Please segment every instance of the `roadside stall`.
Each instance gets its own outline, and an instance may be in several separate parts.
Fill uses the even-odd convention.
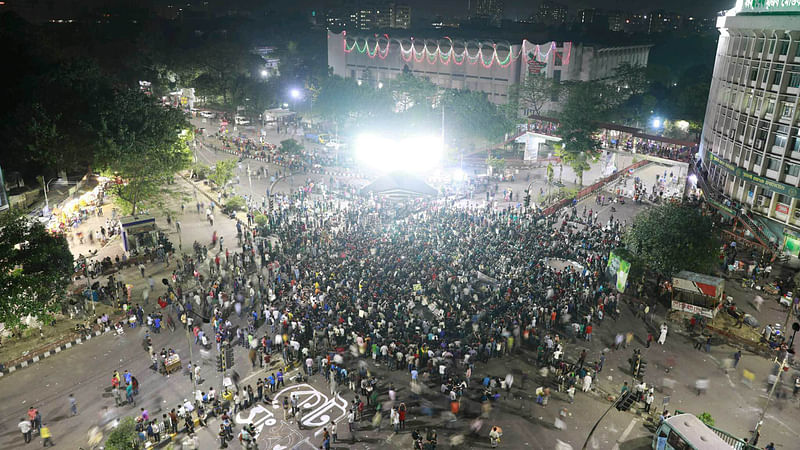
[[[163,360],[162,374],[167,375],[179,371],[182,367],[180,358],[178,354],[172,354]]]
[[[671,305],[672,309],[713,319],[722,306],[724,286],[724,279],[688,271],[682,271],[672,278],[672,294]]]

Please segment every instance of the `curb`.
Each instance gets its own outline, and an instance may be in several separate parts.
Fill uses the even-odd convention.
[[[53,355],[89,340],[90,340],[112,330],[109,326],[102,330],[98,330],[88,334],[77,337],[70,341],[61,344],[39,355],[34,356],[9,367],[4,367],[0,372],[0,379],[4,376],[25,368]]]

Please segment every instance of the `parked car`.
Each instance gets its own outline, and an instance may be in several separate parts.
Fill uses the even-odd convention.
[[[210,111],[199,111],[199,115],[202,117],[210,119],[212,119],[216,117],[216,115],[214,112]]]

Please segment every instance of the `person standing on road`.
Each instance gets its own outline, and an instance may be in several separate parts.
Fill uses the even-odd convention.
[[[664,345],[667,335],[668,330],[668,326],[666,324],[662,324],[660,328],[660,335],[658,341],[659,345]]]
[[[68,398],[69,403],[70,407],[70,416],[74,416],[78,415],[77,404],[77,402],[74,396],[75,395],[71,393]]]
[[[23,435],[26,444],[31,442],[32,430],[31,422],[23,418],[19,421],[18,427]]]

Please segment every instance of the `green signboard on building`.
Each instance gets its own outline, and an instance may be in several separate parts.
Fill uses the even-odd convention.
[[[735,8],[736,12],[747,13],[800,13],[800,0],[739,0]]]
[[[708,158],[709,162],[717,166],[741,179],[745,180],[769,190],[793,198],[800,198],[800,190],[796,187],[792,186],[763,177],[757,175],[722,159],[712,153],[708,153]]]

